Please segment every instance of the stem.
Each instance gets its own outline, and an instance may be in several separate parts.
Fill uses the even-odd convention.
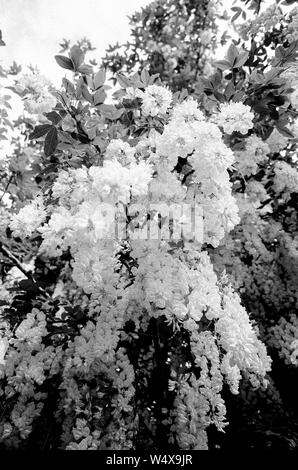
[[[0,199],[0,203],[1,202],[8,189],[11,182],[14,176],[13,174],[12,174],[9,179],[5,187],[2,195]]]
[[[25,269],[22,264],[18,259],[8,248],[4,246],[2,242],[0,242],[0,251],[8,258],[12,261],[13,261],[14,265],[29,279],[36,285],[39,291],[48,297],[50,297],[50,296],[42,287],[38,285],[31,271]]]

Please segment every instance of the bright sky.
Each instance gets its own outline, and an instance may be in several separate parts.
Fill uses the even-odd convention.
[[[83,37],[88,37],[97,49],[94,53],[94,57],[100,59],[108,45],[118,42],[122,43],[128,40],[130,31],[127,16],[146,5],[152,0],[25,0],[0,0],[0,26],[6,46],[0,48],[0,61],[6,64],[10,63],[14,60],[23,65],[31,64],[37,65],[40,70],[57,85],[60,85],[61,77],[65,75],[65,71],[55,64],[54,56],[59,50],[59,44],[63,37],[74,41]]]

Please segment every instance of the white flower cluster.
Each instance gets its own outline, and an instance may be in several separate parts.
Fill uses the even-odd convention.
[[[140,92],[139,95],[142,101],[142,111],[145,116],[155,116],[166,113],[170,106],[172,101],[172,92],[168,89],[164,87],[156,85],[149,85],[144,92]]]
[[[289,22],[287,25],[287,31],[286,38],[290,43],[294,42],[298,40],[298,8],[296,7],[290,12],[289,17]]]
[[[171,320],[179,320],[188,331],[197,333],[197,324],[204,318],[215,323],[215,330],[220,345],[228,356],[224,361],[225,374],[231,373],[234,378],[233,389],[237,389],[241,376],[240,371],[244,370],[263,378],[270,367],[270,360],[266,353],[265,346],[259,341],[250,321],[247,312],[241,305],[239,296],[228,287],[221,288],[213,269],[210,259],[206,252],[194,253],[191,247],[187,259],[187,264],[181,260],[167,253],[165,245],[159,247],[155,244],[135,242],[132,254],[138,261],[139,267],[135,269],[135,282],[131,290],[131,296],[152,311],[152,315],[160,315],[159,310]],[[229,382],[233,381],[229,375]],[[238,378],[237,385],[234,381]]]
[[[288,319],[282,317],[277,324],[269,329],[268,344],[272,347],[278,350],[279,357],[284,360],[286,364],[298,366],[298,319],[295,314],[291,314]]]
[[[52,92],[52,85],[50,81],[44,76],[39,74],[25,74],[17,80],[17,83],[15,87],[17,92],[22,93],[24,105],[25,109],[30,113],[35,114],[40,114],[51,111],[56,104],[56,100]]]
[[[41,196],[37,196],[31,203],[21,208],[17,214],[13,215],[12,219],[10,223],[10,227],[15,237],[24,237],[31,236],[34,231],[43,223],[46,218],[46,211],[44,205],[43,200]]]
[[[185,380],[175,381],[175,374],[170,384],[171,388],[177,388],[178,392],[175,402],[176,411],[173,429],[177,435],[180,447],[190,449],[202,449],[206,444],[205,430],[213,422],[220,430],[226,425],[225,418],[226,409],[220,392],[226,379],[233,393],[238,393],[239,383],[244,372],[249,375],[254,385],[265,383],[264,378],[271,364],[264,345],[259,340],[246,311],[241,305],[239,296],[234,293],[229,286],[222,287],[218,281],[207,253],[196,251],[191,245],[182,253],[174,255],[169,253],[166,244],[143,242],[133,242],[132,256],[138,260],[138,267],[134,269],[134,282],[129,291],[129,298],[135,312],[131,319],[136,322],[136,313],[144,309],[153,317],[166,316],[169,322],[177,323],[189,332],[191,349],[196,364],[200,369],[199,379],[192,375]],[[201,330],[200,325],[206,322],[214,324],[214,332]],[[191,412],[191,420],[185,418]]]
[[[236,167],[243,176],[248,176],[256,174],[259,168],[259,164],[264,162],[267,156],[270,152],[270,149],[268,143],[262,141],[258,136],[253,135],[245,139],[245,150],[241,151],[236,151],[235,154]]]
[[[159,161],[162,166],[160,171],[167,171],[168,175],[174,169],[178,162],[178,158],[182,158],[190,165],[194,172],[191,178],[192,183],[184,200],[189,201],[195,198],[197,203],[202,207],[204,215],[204,241],[216,246],[226,231],[230,230],[238,223],[237,206],[231,194],[231,186],[227,169],[232,165],[234,158],[232,151],[224,144],[220,130],[214,123],[206,121],[197,104],[194,100],[189,99],[184,102],[175,106],[169,123],[165,126],[163,134],[156,138],[155,161]]]
[[[131,147],[128,142],[125,142],[120,139],[113,139],[107,147],[105,155],[105,159],[116,159],[120,163],[125,166],[129,165],[135,161],[135,148]]]
[[[127,166],[123,166],[116,158],[117,154],[112,160],[106,160],[103,166],[93,166],[88,169],[82,168],[76,170],[62,171],[53,186],[53,196],[59,199],[59,204],[52,212],[50,221],[39,229],[44,239],[40,249],[53,256],[58,256],[64,250],[70,248],[74,257],[73,276],[79,286],[83,287],[87,292],[91,292],[102,283],[102,274],[107,270],[111,271],[117,265],[117,260],[113,258],[117,247],[115,229],[115,214],[117,204],[127,204],[131,198],[139,197],[147,194],[152,175],[152,167],[143,161],[138,164],[134,162]],[[111,154],[111,148],[107,151]],[[107,282],[107,274],[105,278]]]
[[[281,77],[287,81],[287,85],[294,89],[294,90],[289,96],[290,101],[294,109],[298,109],[298,62],[296,61],[292,61],[294,62],[290,62],[286,69],[282,72]],[[298,14],[297,17],[298,19]]]
[[[278,153],[285,148],[288,144],[288,138],[283,135],[275,128],[274,129],[266,141],[270,149],[270,152],[274,153]]]
[[[244,135],[248,133],[249,130],[253,128],[254,113],[250,110],[249,106],[245,105],[240,102],[233,102],[229,103],[224,103],[220,104],[220,111],[217,116],[214,117],[214,121],[218,126],[222,127],[226,134],[231,134],[234,132],[239,132]]]
[[[287,163],[283,161],[277,161],[274,168],[275,172],[273,183],[273,187],[277,194],[283,193],[283,197],[287,199],[290,198],[291,193],[298,193],[298,171],[296,167],[293,167]]]

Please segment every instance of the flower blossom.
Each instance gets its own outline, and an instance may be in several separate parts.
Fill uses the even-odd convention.
[[[168,89],[164,87],[156,85],[149,85],[145,90],[141,96],[142,102],[142,111],[145,116],[157,116],[158,114],[162,114],[166,113],[171,104],[172,100],[172,92]]]
[[[25,110],[31,113],[36,114],[40,114],[51,111],[56,104],[56,100],[52,93],[52,87],[51,83],[45,76],[38,74],[24,74],[17,82],[16,87],[16,91],[22,93]]]
[[[220,105],[220,111],[218,115],[214,118],[216,124],[223,128],[224,132],[227,134],[231,134],[236,131],[242,134],[247,134],[248,130],[253,128],[253,121],[254,115],[251,111],[249,107],[240,102],[232,102],[230,103],[225,103]]]

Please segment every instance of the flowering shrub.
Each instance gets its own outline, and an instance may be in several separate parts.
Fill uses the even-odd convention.
[[[294,90],[285,77],[296,65],[297,43],[290,40],[285,25],[293,23],[293,11],[285,20],[278,16],[270,24],[266,11],[242,33],[244,41],[257,26],[262,38],[250,45],[231,43],[224,59],[214,63],[215,73],[195,84],[198,76],[190,74],[187,81],[177,65],[174,74],[162,71],[161,78],[143,68],[131,75],[119,73],[112,104],[106,104],[106,69],[95,70],[85,62],[85,48],[74,45],[67,56],[56,55],[58,65],[73,72],[73,81],[64,78],[61,90],[54,90],[48,80],[36,73],[17,78],[12,88],[23,99],[25,111],[34,115],[19,123],[30,143],[18,136],[13,143],[14,153],[5,162],[3,169],[7,181],[1,192],[6,196],[2,210],[0,247],[3,263],[0,290],[0,394],[3,405],[0,432],[2,448],[99,449],[207,449],[212,428],[229,431],[226,408],[235,403],[233,394],[246,399],[254,393],[282,408],[281,399],[271,374],[275,368],[265,346],[294,366],[297,362],[297,285],[297,214],[295,210],[297,185]],[[131,72],[139,60],[128,55],[123,62]],[[207,45],[208,27],[199,33],[201,45]],[[20,185],[16,175],[26,175],[31,184]],[[164,14],[160,1],[150,7]],[[178,2],[182,9],[195,6],[190,2]],[[271,58],[266,48],[279,44]],[[169,27],[176,23],[171,5]],[[190,92],[178,88],[180,82],[186,83]],[[190,49],[184,60],[194,60]],[[185,19],[179,23],[182,32]]]

